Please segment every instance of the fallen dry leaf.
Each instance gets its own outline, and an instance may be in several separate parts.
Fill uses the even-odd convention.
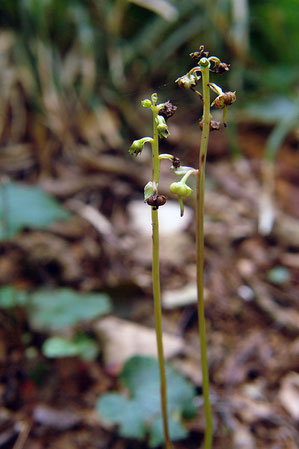
[[[126,360],[135,355],[140,355],[157,356],[156,337],[155,330],[132,322],[111,316],[100,320],[96,325],[95,329],[104,343],[104,363],[107,368],[112,368],[121,369],[122,365]],[[184,347],[183,339],[167,333],[163,333],[163,337],[165,358],[168,359],[183,351]]]
[[[163,308],[168,309],[175,309],[175,308],[187,306],[191,304],[196,304],[197,300],[197,288],[196,284],[188,284],[182,288],[173,290],[166,290],[162,295],[162,302]],[[204,297],[206,301],[209,294],[208,289],[205,289]]]
[[[299,374],[294,372],[290,372],[282,379],[281,386],[279,393],[279,399],[281,403],[287,412],[297,421],[299,421]]]
[[[81,418],[79,414],[75,412],[68,410],[64,409],[62,410],[53,408],[43,404],[38,404],[34,409],[33,414],[33,418],[35,422],[44,426],[57,430],[62,431],[70,429],[77,425],[81,422]]]
[[[255,439],[247,426],[242,425],[238,423],[235,428],[233,433],[234,449],[255,449],[256,447]]]

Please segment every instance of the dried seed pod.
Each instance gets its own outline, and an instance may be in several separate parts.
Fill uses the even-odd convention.
[[[215,67],[211,71],[218,74],[222,74],[229,70],[230,64],[227,64],[223,62],[218,63],[220,64],[215,64]]]
[[[215,99],[213,103],[217,109],[223,109],[225,106],[224,99],[224,95],[222,95],[224,94],[220,95]]]
[[[166,203],[166,197],[163,195],[154,195],[147,199],[147,204],[154,208],[154,210],[157,210],[158,208]]]
[[[225,72],[230,70],[230,64],[228,64],[221,62],[220,64],[215,67],[215,73],[217,73],[221,74]]]
[[[212,120],[210,122],[210,131],[213,131],[220,130],[220,122]],[[199,122],[199,126],[202,131],[203,128],[203,122],[201,119]]]
[[[236,101],[236,97],[235,92],[229,92],[226,92],[220,95],[215,99],[213,103],[217,109],[222,109],[226,106],[228,106],[235,102]]]
[[[173,116],[175,112],[177,109],[177,107],[173,105],[170,101],[168,101],[163,104],[162,105],[159,110],[158,115],[161,115],[165,120]]]
[[[178,85],[181,88],[190,89],[194,86],[196,86],[197,82],[196,76],[192,74],[187,74],[180,77],[175,81]]]
[[[226,106],[230,105],[236,101],[236,97],[235,92],[234,92],[229,91],[224,93],[224,102]]]
[[[179,158],[174,156],[172,162],[172,166],[176,169],[180,167],[181,163],[180,159]]]

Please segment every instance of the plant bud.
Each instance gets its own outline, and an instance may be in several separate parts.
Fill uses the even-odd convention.
[[[133,141],[133,142],[129,150],[129,154],[138,156],[137,155],[142,152],[144,144],[141,140],[141,139]]]
[[[152,140],[153,139],[149,137],[145,137],[134,141],[133,142],[129,150],[130,155],[133,155],[138,156],[142,151],[145,143],[147,142],[151,142]]]
[[[197,62],[202,58],[204,57],[207,58],[209,54],[209,53],[204,50],[204,45],[201,45],[198,51],[191,53],[190,54],[191,58]]]
[[[210,62],[209,61],[206,57],[202,57],[199,62],[199,64],[200,66],[205,68],[210,66]]]
[[[156,118],[157,122],[157,128],[158,134],[160,138],[167,138],[169,134],[168,128],[166,123],[164,117],[160,115],[159,114]]]
[[[151,98],[153,105],[156,105],[158,97],[156,93],[153,93],[151,97]]]
[[[147,99],[145,99],[141,101],[142,106],[146,108],[150,108],[152,107],[152,103],[151,100]]]

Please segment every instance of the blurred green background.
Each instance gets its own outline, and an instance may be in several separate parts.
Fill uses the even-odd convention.
[[[297,62],[299,43],[299,35],[297,29],[298,0],[191,0],[187,1],[151,0],[2,0],[0,4],[0,144],[34,141],[38,148],[44,147],[39,165],[46,170],[48,156],[60,148],[72,149],[76,143],[91,145],[100,150],[120,148],[136,135],[142,135],[143,120],[140,116],[139,100],[153,91],[159,91],[164,99],[173,98],[179,102],[193,102],[186,93],[179,93],[173,81],[186,72],[191,65],[189,54],[203,44],[213,54],[230,63],[232,70],[221,81],[225,88],[238,91],[238,102],[235,115],[240,120],[253,118],[272,124],[279,123],[291,110],[293,119],[299,112],[295,105],[295,89],[298,72]]]

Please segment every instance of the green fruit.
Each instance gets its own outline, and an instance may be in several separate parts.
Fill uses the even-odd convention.
[[[188,197],[191,195],[192,189],[184,183],[180,182],[175,182],[170,185],[170,190],[172,193],[182,197]]]

